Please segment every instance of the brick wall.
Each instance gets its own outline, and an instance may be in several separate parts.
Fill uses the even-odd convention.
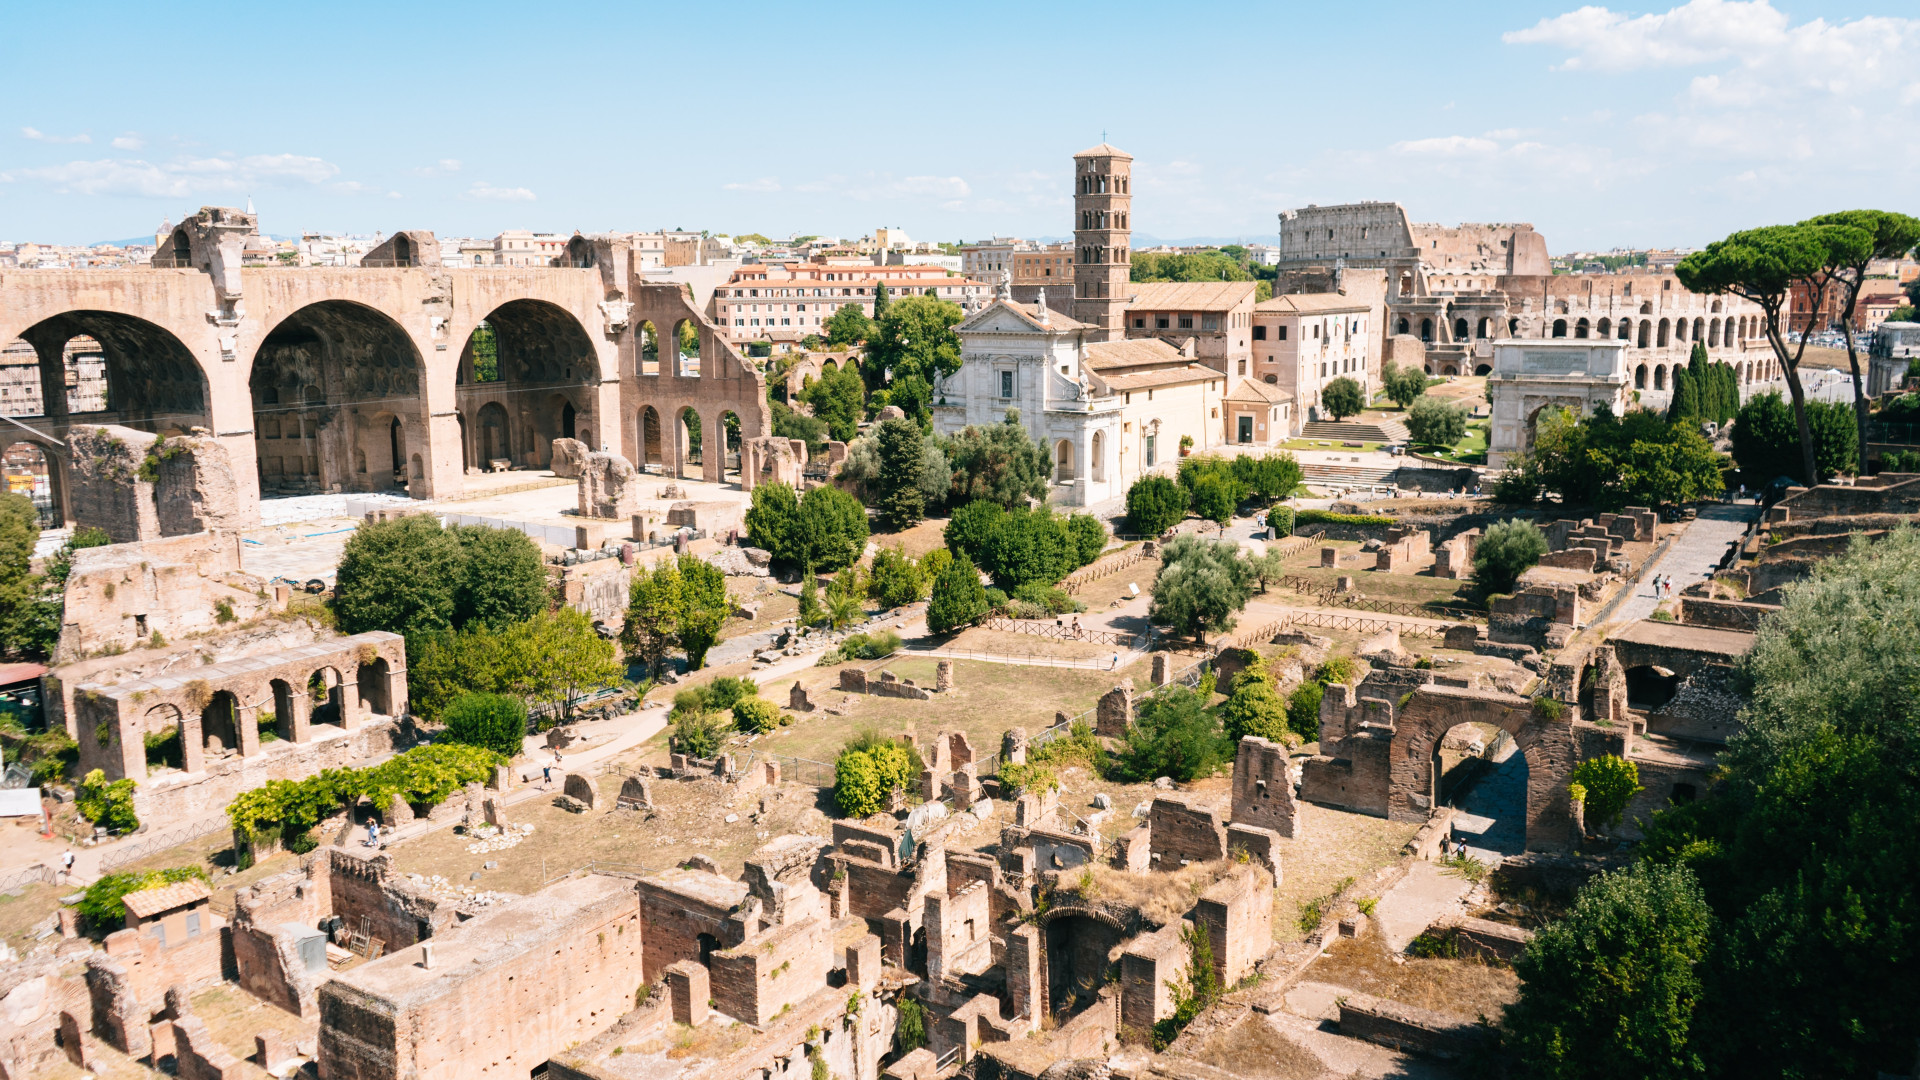
[[[420,948],[411,948],[337,974],[320,989],[319,1072],[330,1080],[453,1080],[483,1075],[524,1076],[564,1049],[589,1039],[633,1008],[637,990],[643,983],[641,913],[630,881],[591,875],[567,881],[486,912],[433,942],[434,967],[422,968]]]
[[[826,920],[817,918],[775,928],[733,949],[712,953],[709,965],[713,1001],[718,1011],[750,1025],[763,1026],[781,1013],[784,1008],[809,996],[822,986],[831,967],[831,926]]]
[[[1390,731],[1367,729],[1354,733],[1341,744],[1342,757],[1316,756],[1304,761],[1299,796],[1302,800],[1382,817],[1388,814]]]
[[[255,996],[301,1017],[316,1016],[318,984],[328,976],[324,961],[317,971],[309,970],[298,948],[299,939],[286,924],[312,928],[333,913],[329,864],[324,858],[316,858],[308,870],[294,870],[271,876],[236,894],[232,941],[237,982]]]
[[[1168,983],[1178,979],[1187,960],[1187,949],[1180,939],[1181,923],[1177,922],[1152,933],[1141,935],[1129,942],[1121,959],[1121,988],[1120,1021],[1125,1026],[1142,1030],[1150,1029],[1154,1023],[1172,1015],[1174,1005]]]
[[[1196,805],[1179,796],[1160,795],[1153,801],[1149,813],[1151,856],[1158,869],[1174,869],[1186,862],[1205,862],[1224,858],[1226,853],[1225,823],[1219,809]]]
[[[636,886],[645,927],[644,970],[647,981],[656,981],[668,966],[681,960],[703,960],[703,943],[707,953],[734,943],[730,938],[729,913],[748,894],[746,885],[709,872],[680,869],[643,878]],[[702,943],[703,933],[712,940]]]
[[[1254,867],[1246,866],[1208,888],[1194,909],[1194,921],[1209,932],[1216,975],[1223,987],[1230,988],[1253,971],[1253,966],[1273,948],[1272,927],[1273,896],[1270,879]]]
[[[1287,747],[1257,737],[1242,738],[1237,746],[1233,774],[1231,822],[1270,829],[1287,839],[1295,837],[1296,810],[1293,784],[1289,770]]]
[[[384,942],[388,953],[431,937],[455,922],[451,907],[443,908],[439,901],[392,871],[392,856],[383,853],[367,857],[343,847],[324,848],[330,881],[328,887],[334,914],[343,917],[351,928],[359,930],[365,918],[369,935]]]

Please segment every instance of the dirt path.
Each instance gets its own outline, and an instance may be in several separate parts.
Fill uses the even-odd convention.
[[[1457,912],[1472,883],[1464,878],[1444,874],[1438,862],[1416,861],[1404,878],[1379,899],[1375,912],[1375,919],[1388,948],[1395,953],[1404,952],[1408,944],[1441,916]]]

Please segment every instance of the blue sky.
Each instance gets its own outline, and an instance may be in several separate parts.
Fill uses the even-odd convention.
[[[31,3],[8,0],[0,14],[15,73],[0,98],[0,239],[75,243],[137,236],[197,205],[255,202],[267,231],[431,229],[443,235],[681,227],[727,232],[860,234],[890,224],[921,240],[1068,232],[1071,153],[1106,138],[1136,155],[1135,230],[1159,238],[1273,235],[1277,211],[1310,203],[1397,199],[1420,221],[1533,221],[1555,249],[1703,243],[1733,229],[1854,205],[1920,211],[1920,146],[1909,119],[1920,102],[1920,21],[1910,5],[1877,0],[1848,4],[1713,0],[1640,8],[1515,3],[809,4]]]

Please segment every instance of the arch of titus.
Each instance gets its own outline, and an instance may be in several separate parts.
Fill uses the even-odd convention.
[[[430,232],[397,232],[353,269],[242,266],[242,252],[258,231],[255,214],[207,207],[174,230],[145,270],[0,271],[0,342],[22,339],[39,355],[45,415],[19,418],[11,438],[36,442],[63,466],[52,470],[55,504],[73,522],[71,459],[62,447],[74,427],[116,426],[163,436],[199,434],[220,444],[235,479],[233,524],[251,524],[262,495],[325,492],[403,491],[419,499],[459,494],[471,469],[547,466],[554,438],[570,437],[683,476],[719,481],[726,455],[712,452],[690,462],[689,431],[720,432],[726,412],[737,414],[743,441],[772,434],[762,376],[706,319],[681,285],[648,283],[637,274],[630,241],[618,234],[574,237],[555,267],[450,268],[439,265],[439,246]],[[95,338],[106,358],[106,409],[82,414],[68,412],[62,347],[79,335]]]

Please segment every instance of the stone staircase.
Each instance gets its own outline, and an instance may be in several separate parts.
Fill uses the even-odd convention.
[[[1397,471],[1397,467],[1375,467],[1304,462],[1300,463],[1303,482],[1309,485],[1362,486],[1382,485],[1390,483],[1390,477]]]
[[[1406,442],[1410,436],[1404,425],[1394,419],[1379,423],[1350,421],[1342,422],[1317,421],[1305,423],[1299,437],[1305,439],[1328,440],[1335,442],[1372,442],[1387,443]]]

